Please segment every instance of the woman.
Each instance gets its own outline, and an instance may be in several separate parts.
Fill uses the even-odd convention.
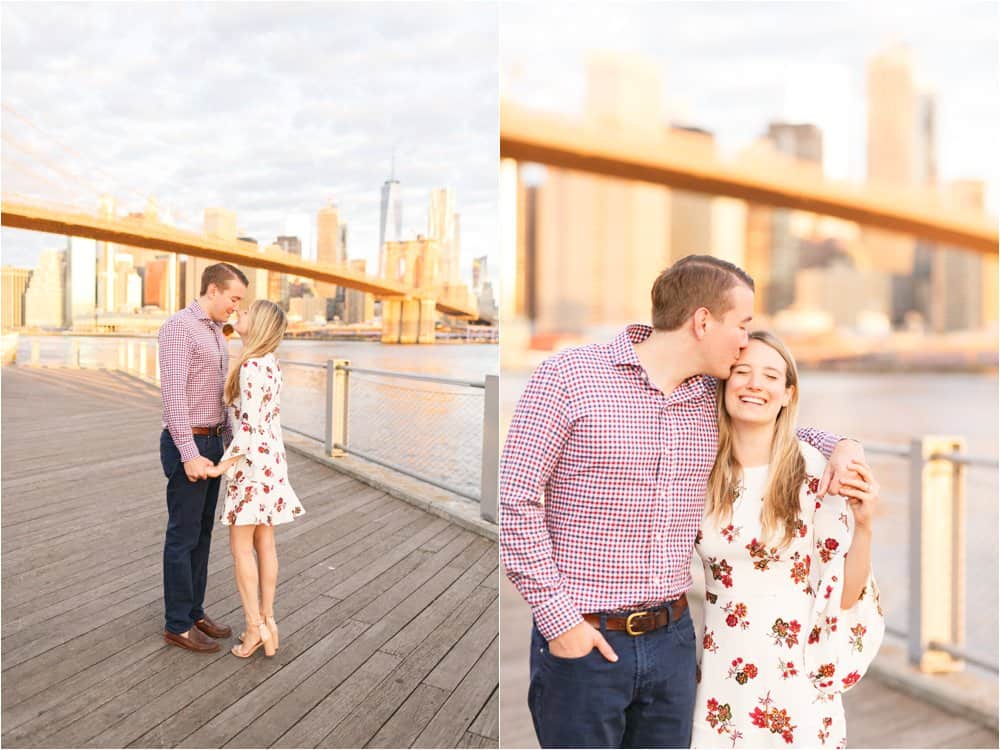
[[[280,344],[287,325],[285,312],[268,300],[256,300],[245,315],[239,315],[234,328],[241,336],[243,348],[239,365],[230,372],[224,390],[225,402],[233,405],[235,418],[234,439],[211,474],[215,476],[225,473],[229,481],[220,522],[230,527],[230,545],[234,560],[235,574],[246,620],[246,629],[241,636],[242,643],[231,649],[234,655],[247,659],[263,646],[265,655],[273,656],[279,645],[278,627],[274,617],[274,602],[278,570],[273,527],[291,520],[305,512],[288,481],[279,414],[279,397],[283,378],[274,353]]]
[[[795,438],[799,380],[794,360],[785,346],[771,334],[756,331],[719,392],[719,452],[709,479],[704,520],[695,542],[706,577],[705,628],[692,738],[692,747],[844,747],[847,729],[840,694],[857,683],[878,650],[884,631],[884,622],[870,568],[871,521],[879,490],[867,464],[851,464],[861,478],[845,482],[840,496],[815,497],[826,461],[818,451]]]

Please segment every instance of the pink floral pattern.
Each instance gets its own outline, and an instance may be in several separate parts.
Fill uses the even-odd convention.
[[[766,466],[743,472],[744,492],[734,505],[732,517],[720,526],[706,518],[701,525],[696,547],[705,569],[705,627],[696,702],[700,708],[694,718],[692,747],[774,747],[843,745],[847,733],[841,695],[861,680],[882,641],[884,623],[874,579],[870,577],[858,602],[845,611],[841,609],[845,557],[853,537],[853,518],[843,497],[815,497],[826,462],[815,449],[800,443],[809,474],[800,494],[800,517],[790,543],[783,547],[763,533],[759,516],[767,474]],[[740,544],[733,543],[736,529],[743,537]]]
[[[241,459],[227,470],[226,475],[229,480],[221,513],[222,525],[275,525],[292,521],[305,512],[299,500],[288,481],[285,453],[280,424],[280,395],[282,380],[280,368],[274,355],[270,353],[243,363],[240,372],[240,400],[233,405],[234,438],[223,456],[223,460],[239,455]]]

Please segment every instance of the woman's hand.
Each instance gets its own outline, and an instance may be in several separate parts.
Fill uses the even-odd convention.
[[[878,503],[880,488],[879,484],[875,481],[870,468],[866,463],[852,459],[848,468],[856,472],[857,476],[853,476],[843,480],[840,487],[839,494],[846,498],[854,516],[856,529],[870,532],[873,516]]]

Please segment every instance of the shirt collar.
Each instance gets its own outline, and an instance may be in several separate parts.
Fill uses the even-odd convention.
[[[641,324],[631,324],[623,329],[612,341],[609,347],[613,365],[621,365],[642,366],[633,346],[648,339],[653,330],[652,326]]]
[[[627,326],[610,342],[609,349],[613,365],[626,365],[642,368],[641,363],[634,349],[634,345],[642,342],[649,338],[653,331],[653,327],[649,325],[636,323]],[[718,381],[714,377],[706,375],[695,375],[682,382],[672,395],[679,401],[685,401],[692,398],[707,397],[714,398]]]
[[[221,324],[218,323],[209,316],[200,305],[196,299],[191,303],[187,309],[196,319],[203,320],[216,327],[221,329]]]

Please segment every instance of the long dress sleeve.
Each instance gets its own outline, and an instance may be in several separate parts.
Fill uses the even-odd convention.
[[[266,432],[262,417],[265,384],[258,360],[250,360],[242,364],[240,371],[240,395],[234,420],[233,439],[227,448],[220,462],[241,455],[241,460],[234,462],[224,473],[228,479],[233,479],[238,471],[246,466],[247,458],[253,456],[258,447],[260,437]]]
[[[865,673],[878,650],[883,638],[885,625],[877,586],[871,572],[858,600],[848,609],[841,608],[844,580],[845,556],[850,548],[854,530],[854,517],[844,497],[827,495],[822,501],[813,498],[818,504],[814,518],[814,554],[810,574],[810,583],[815,596],[805,649],[805,668],[809,678],[820,692],[832,697],[853,687]]]

